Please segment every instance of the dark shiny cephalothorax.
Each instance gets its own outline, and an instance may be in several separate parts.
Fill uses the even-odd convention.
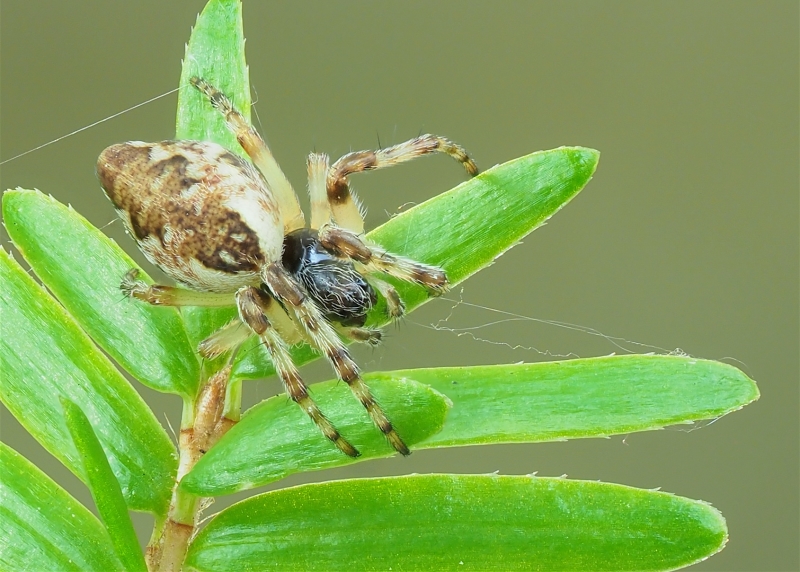
[[[368,312],[374,305],[377,298],[374,290],[364,278],[357,272],[352,263],[335,257],[319,243],[317,230],[301,229],[285,235],[282,259],[283,266],[304,285],[309,294],[323,311],[327,319],[337,322],[345,326],[363,326]]]

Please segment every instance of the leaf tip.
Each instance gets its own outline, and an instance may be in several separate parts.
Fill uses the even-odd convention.
[[[569,147],[569,156],[576,170],[587,173],[590,178],[593,175],[598,165],[600,157],[600,151],[591,148],[576,146],[578,147]]]

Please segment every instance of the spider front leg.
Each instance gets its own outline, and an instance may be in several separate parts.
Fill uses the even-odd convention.
[[[307,164],[308,172],[308,188],[311,201],[311,229],[316,230],[331,227],[333,217],[326,190],[326,179],[329,169],[329,159],[327,155],[313,153],[308,156]],[[405,306],[394,288],[389,284],[365,273],[364,277],[373,288],[381,293],[387,303],[387,309],[390,317],[397,318],[403,315]],[[380,341],[380,335],[371,335],[358,331],[360,329],[351,330],[346,332],[339,332],[356,341],[360,341],[375,345]],[[361,221],[360,207],[354,202],[353,206],[358,212]]]
[[[288,347],[281,336],[267,317],[282,311],[273,300],[254,287],[244,287],[236,293],[237,306],[241,321],[260,338],[271,357],[276,370],[283,383],[290,398],[300,406],[328,439],[334,443],[337,448],[350,457],[357,457],[361,454],[345,439],[321,411],[309,394],[308,389],[292,360]]]
[[[342,326],[338,324],[332,324],[335,330],[342,336],[352,340],[355,342],[366,344],[375,347],[381,344],[383,335],[381,330],[372,328],[346,326]]]
[[[366,410],[374,424],[382,431],[394,449],[404,455],[409,455],[410,451],[403,441],[361,377],[358,367],[349,354],[346,347],[310,297],[280,263],[274,263],[262,268],[262,279],[272,295],[290,310],[295,320],[307,335],[313,344],[330,362],[339,379],[345,382]]]
[[[450,286],[445,272],[440,268],[415,261],[398,255],[392,254],[377,246],[368,245],[358,236],[353,232],[331,225],[327,225],[319,230],[319,242],[329,251],[336,256],[354,261],[363,267],[363,273],[381,272],[405,281],[413,282],[425,287],[434,295],[440,295],[446,292]],[[391,306],[394,300],[402,304],[393,288],[384,293],[385,288],[378,284],[379,288]]]
[[[393,166],[429,154],[437,152],[445,153],[462,163],[469,175],[474,176],[478,174],[478,167],[462,147],[447,139],[436,135],[426,134],[400,144],[374,151],[369,150],[350,153],[338,159],[328,171],[326,182],[327,199],[333,220],[338,226],[360,234],[364,232],[363,216],[348,183],[348,176],[355,173]],[[312,221],[318,220],[312,212]],[[312,228],[320,228],[316,226],[312,222]],[[315,199],[312,195],[312,206]]]
[[[387,312],[390,318],[395,319],[402,317],[405,312],[405,304],[394,287],[390,284],[371,275],[365,272],[364,276],[367,282],[376,290],[381,293],[387,305]]]

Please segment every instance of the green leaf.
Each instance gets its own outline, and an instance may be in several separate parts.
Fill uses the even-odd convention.
[[[223,116],[211,106],[207,98],[189,84],[189,80],[195,76],[203,78],[226,94],[249,121],[251,104],[248,68],[245,61],[241,2],[237,0],[210,0],[198,18],[188,43],[181,73],[176,129],[176,139],[213,141],[241,155],[246,156],[233,134],[227,129]]]
[[[726,524],[719,512],[705,503],[663,493],[601,483],[548,478],[494,476],[423,475],[403,477],[339,481],[296,487],[260,495],[233,505],[214,517],[191,544],[186,564],[199,571],[270,570],[553,570],[581,571],[670,570],[697,562],[721,550],[727,538]]]
[[[66,423],[77,451],[83,463],[83,468],[87,478],[87,483],[99,513],[109,534],[114,551],[127,571],[135,571],[146,572],[147,567],[132,524],[119,483],[112,471],[105,453],[88,419],[79,406],[67,399],[61,398],[65,413]]]
[[[197,464],[181,481],[181,489],[202,496],[228,494],[272,482],[291,474],[345,465],[355,461],[340,452],[324,437],[301,409],[283,394],[267,400],[252,408]],[[388,380],[371,383],[370,387],[395,427],[408,445],[412,446],[428,438],[443,427],[449,404],[442,395],[426,386],[410,380]],[[358,460],[388,457],[396,453],[372,424],[365,410],[342,383],[332,381],[313,385],[313,397],[323,411],[342,433],[362,454]]]
[[[3,335],[0,339],[0,369],[3,375],[0,393],[3,402],[19,421],[45,448],[85,481],[86,475],[65,423],[63,411],[59,398],[64,397],[81,404],[101,441],[130,509],[160,513],[166,508],[177,465],[173,447],[167,435],[143,400],[61,306],[42,289],[4,250],[0,249],[0,314],[2,318]]]
[[[127,371],[144,384],[156,390],[177,393],[187,398],[195,395],[199,378],[199,361],[189,342],[179,313],[173,308],[151,306],[141,302],[125,299],[119,288],[122,278],[129,269],[138,267],[122,249],[71,208],[38,191],[17,189],[3,193],[3,215],[6,228],[15,245],[42,281],[95,341]]]
[[[456,285],[490,264],[570,201],[591,179],[599,159],[598,151],[579,147],[563,147],[555,150],[537,152],[495,167],[443,194],[433,198],[399,215],[368,234],[368,239],[393,252],[424,262],[440,266],[446,270],[452,284]],[[274,371],[265,351],[252,343],[241,351],[234,377],[257,378],[271,375]],[[422,288],[412,284],[389,280],[395,285],[409,311],[428,300],[428,295]],[[300,347],[293,354],[298,363],[305,363],[316,356],[308,347]],[[388,322],[381,304],[370,317],[370,323],[378,325]]]
[[[453,404],[443,428],[417,444],[415,449],[497,443],[534,442],[604,436],[656,429],[669,425],[720,417],[759,398],[756,384],[735,367],[718,362],[674,356],[632,355],[531,364],[422,369],[366,374],[365,379],[372,388],[396,387],[398,404],[389,417],[402,428],[434,427],[418,404],[399,405],[404,387],[429,386]],[[348,464],[377,456],[370,447],[360,459],[348,459],[332,448],[283,395],[256,406],[196,467],[182,482],[182,488],[203,496],[228,494],[277,480],[295,472]],[[371,439],[382,457],[392,453],[351,400],[340,397],[323,408],[336,423],[346,420],[341,429],[357,423],[354,428],[364,433],[358,439]],[[315,397],[319,388],[331,389],[332,382],[314,385]]]
[[[119,570],[122,566],[114,554],[113,548],[106,531],[93,514],[36,467],[8,446],[0,443],[0,551],[0,568],[7,571],[21,570],[98,571]]]
[[[756,384],[737,368],[718,362],[677,356],[629,355],[528,364],[425,369],[377,373],[364,376],[367,382],[411,379],[430,386],[447,396],[454,403],[444,429],[418,446],[424,448],[494,443],[533,442],[604,436],[656,429],[669,425],[719,417],[740,408],[760,397]]]
[[[536,152],[494,167],[453,189],[412,208],[369,233],[368,238],[393,252],[446,269],[451,285],[456,285],[487,266],[542,224],[578,194],[594,175],[599,159],[599,151],[580,147],[562,147],[554,150]],[[410,310],[429,299],[425,289],[409,283],[398,282],[398,290]]]

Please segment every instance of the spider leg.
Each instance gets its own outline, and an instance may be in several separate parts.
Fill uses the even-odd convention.
[[[467,172],[474,177],[478,172],[477,166],[462,147],[445,138],[430,134],[426,134],[399,144],[384,149],[353,152],[338,159],[329,170],[326,183],[328,199],[333,218],[337,225],[359,234],[364,232],[363,216],[350,188],[347,177],[354,173],[397,165],[424,155],[436,152],[446,153],[463,164]]]
[[[155,305],[173,306],[228,307],[236,304],[235,294],[229,293],[204,292],[163,285],[150,285],[137,278],[139,273],[138,269],[131,269],[123,278],[120,288],[125,295]],[[212,359],[233,350],[254,334],[237,317],[217,330],[199,344],[198,351],[204,357]],[[289,316],[278,306],[269,316],[274,326],[288,344],[294,344],[305,340],[297,329]]]
[[[294,190],[272,154],[269,148],[257,131],[253,128],[225,95],[216,88],[201,78],[193,77],[189,82],[206,96],[214,107],[224,116],[228,127],[235,135],[239,143],[251,158],[279,203],[284,226],[284,234],[305,226],[304,217]]]
[[[253,335],[253,331],[243,323],[239,318],[235,318],[217,330],[198,344],[198,352],[204,357],[208,359],[214,359],[230,351],[232,351],[246,341]]]
[[[435,295],[443,294],[449,289],[448,280],[444,270],[397,255],[390,253],[379,247],[365,244],[359,236],[353,232],[332,225],[328,225],[319,230],[319,242],[329,251],[336,256],[354,261],[362,266],[364,273],[381,272],[402,280],[416,283],[422,285]],[[393,296],[390,290],[389,296]]]
[[[120,285],[120,289],[127,296],[141,300],[153,305],[178,306],[201,306],[212,307],[231,306],[234,302],[232,294],[228,293],[202,292],[175,287],[155,284],[151,285],[138,278],[139,269],[131,269],[124,277]]]
[[[326,187],[326,179],[329,168],[329,157],[325,154],[319,154],[313,153],[308,156],[307,164],[308,176],[308,189],[311,205],[311,218],[310,229],[319,229],[324,225],[332,222],[333,217],[328,199]],[[358,204],[356,208],[358,211]]]
[[[328,439],[334,443],[342,452],[351,457],[356,457],[360,454],[338,431],[322,412],[309,394],[308,389],[293,362],[286,343],[267,317],[266,313],[272,313],[272,306],[278,304],[255,287],[245,287],[236,292],[236,298],[240,318],[261,340],[272,358],[275,368],[283,383],[290,398],[300,406]]]
[[[388,315],[394,319],[400,318],[405,313],[405,305],[394,287],[388,283],[373,276],[363,267],[356,266],[357,271],[364,269],[362,274],[370,285],[382,295],[386,302]]]
[[[380,406],[376,401],[367,385],[361,379],[358,367],[349,354],[344,343],[340,340],[332,326],[327,322],[319,309],[290,274],[277,262],[262,268],[262,279],[274,297],[292,311],[296,320],[312,341],[312,345],[322,352],[331,364],[339,379],[345,382],[367,411],[374,424],[382,431],[394,449],[404,455],[411,453]]]
[[[379,345],[382,339],[382,333],[379,329],[359,327],[342,326],[338,324],[332,324],[334,328],[339,334],[356,342],[368,344],[373,347]]]

